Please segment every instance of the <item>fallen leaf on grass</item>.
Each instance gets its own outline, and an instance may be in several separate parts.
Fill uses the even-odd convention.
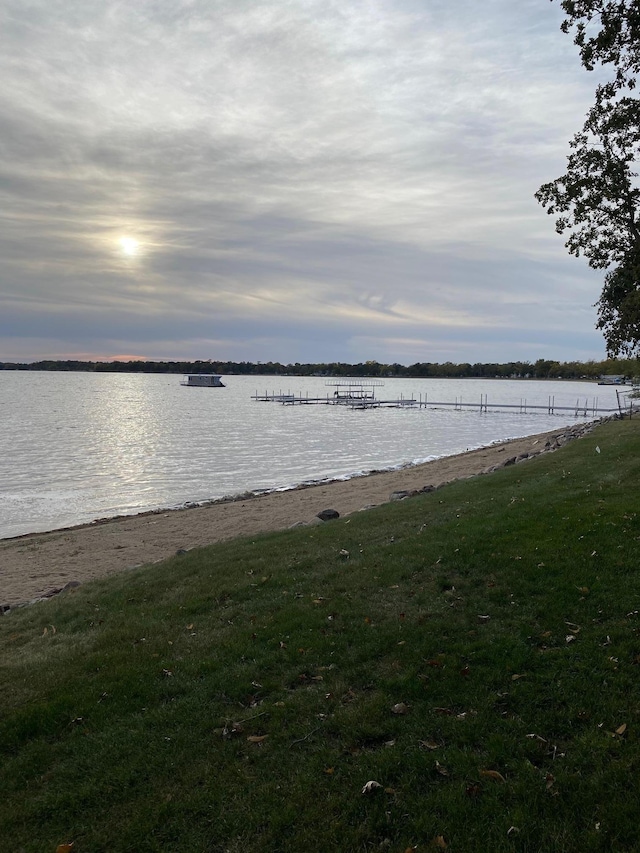
[[[532,734],[527,734],[526,737],[530,739],[534,739],[542,743],[548,743],[548,741],[544,738],[534,733],[530,733]]]
[[[526,678],[526,675],[524,674],[515,674],[511,676],[511,680],[514,681],[524,678]]]
[[[421,740],[419,742],[419,746],[432,751],[440,748],[440,745],[432,741],[427,741]]]
[[[334,773],[334,768],[332,767],[327,767],[323,772],[327,775],[333,775]]]
[[[75,842],[69,842],[60,844],[56,848],[56,853],[70,853],[74,846]]]
[[[497,771],[493,770],[480,770],[480,776],[487,778],[489,778],[493,780],[502,782],[506,782],[505,778],[502,774]]]
[[[369,794],[379,789],[382,789],[382,785],[374,780],[369,780],[363,787],[361,793],[364,794]]]
[[[243,733],[243,728],[242,724],[238,722],[235,722],[230,724],[226,723],[222,730],[217,730],[225,740]]]
[[[439,761],[435,760],[435,768],[438,773],[443,776],[447,777],[450,775],[448,770],[445,766],[441,765]]]
[[[619,736],[623,736],[625,733],[627,728],[627,724],[623,724],[615,730],[615,734]]]
[[[448,846],[443,836],[439,835],[432,841],[436,848],[441,849],[447,849]]]
[[[261,735],[263,736],[255,735],[251,735],[247,737],[247,742],[258,744],[264,742],[268,735]]]
[[[404,715],[408,713],[409,709],[408,705],[404,703],[397,703],[391,708],[391,712],[396,715]]]

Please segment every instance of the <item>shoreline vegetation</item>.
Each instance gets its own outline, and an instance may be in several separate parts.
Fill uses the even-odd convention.
[[[329,363],[283,364],[276,362],[236,362],[219,360],[169,361],[135,359],[131,360],[91,361],[67,360],[44,360],[26,363],[0,362],[0,370],[154,373],[216,373],[224,375],[350,377],[365,378],[491,378],[596,380],[607,375],[634,377],[640,372],[637,359],[608,359],[600,361],[568,362],[540,359],[532,363],[527,361],[514,361],[506,363],[417,363],[407,366],[396,363],[382,364],[372,360],[355,364],[333,362]]]
[[[410,851],[588,853],[637,851],[640,747],[640,573],[640,431],[637,419],[612,419],[549,453],[438,488],[316,525],[234,539],[176,554],[168,560],[96,580],[0,619],[0,826],[5,847],[30,853],[60,849],[77,853],[241,853],[324,853],[328,851]]]

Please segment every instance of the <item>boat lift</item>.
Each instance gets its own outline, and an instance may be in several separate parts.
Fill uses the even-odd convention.
[[[385,407],[397,408],[418,406],[418,401],[413,397],[406,397],[402,395],[397,399],[390,400],[378,399],[375,395],[375,389],[384,386],[384,382],[377,380],[364,382],[349,381],[325,382],[325,386],[336,389],[331,393],[327,392],[326,396],[318,396],[312,397],[307,394],[299,394],[276,392],[260,394],[256,391],[251,399],[266,402],[278,402],[284,405],[330,405],[347,407],[353,409],[371,409]]]

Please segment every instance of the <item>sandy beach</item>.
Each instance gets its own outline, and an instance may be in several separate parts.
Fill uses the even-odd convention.
[[[477,475],[513,457],[540,452],[548,441],[567,433],[562,429],[517,439],[402,469],[247,498],[182,509],[113,518],[67,529],[0,540],[0,605],[14,606],[52,593],[71,581],[84,582],[109,575],[138,565],[152,563],[172,556],[180,549],[189,549],[232,538],[285,529],[297,524],[311,521],[322,509],[336,509],[342,516],[389,501],[392,492],[418,490]]]

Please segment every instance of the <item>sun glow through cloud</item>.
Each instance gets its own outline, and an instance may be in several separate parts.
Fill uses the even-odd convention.
[[[118,242],[121,252],[128,257],[136,257],[140,252],[140,243],[135,239],[127,236],[119,238]]]

